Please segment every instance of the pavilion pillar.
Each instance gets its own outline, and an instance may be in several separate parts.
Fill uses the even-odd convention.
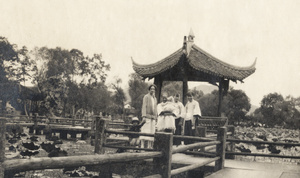
[[[220,116],[221,118],[222,101],[223,99],[223,83],[224,79],[222,78],[221,77],[219,84],[219,99],[218,110],[218,114],[217,112],[219,118]]]
[[[187,101],[186,94],[187,96],[188,88],[188,80],[186,75],[184,75],[183,82],[183,86],[182,99],[182,103],[185,105]]]
[[[163,82],[160,75],[159,75],[155,77],[154,82],[154,83],[157,87],[157,93],[156,91],[155,95],[157,99],[157,103],[160,103],[160,99],[162,86],[162,82]]]

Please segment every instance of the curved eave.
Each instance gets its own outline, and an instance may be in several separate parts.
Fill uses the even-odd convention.
[[[193,45],[188,57],[188,62],[192,68],[215,76],[222,77],[235,81],[238,80],[242,82],[243,80],[244,79],[254,73],[256,69],[255,67],[256,63],[256,59],[254,62],[251,66],[247,67],[238,67],[224,62],[216,58],[203,50],[195,45]]]
[[[181,47],[180,49],[174,52],[174,53],[167,57],[155,63],[146,65],[136,63],[132,58],[133,69],[135,70],[136,74],[137,73],[143,77],[145,78],[149,77],[153,77],[171,68],[177,64],[180,59],[181,55],[183,54],[182,49]]]

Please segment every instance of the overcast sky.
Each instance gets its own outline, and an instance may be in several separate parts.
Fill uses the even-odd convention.
[[[251,104],[258,105],[265,94],[273,92],[281,93],[284,97],[289,95],[300,97],[300,10],[300,0],[260,0],[223,0],[214,1],[156,0],[147,1],[137,0],[109,0],[105,1],[97,0],[22,0],[0,0],[0,36],[7,37],[10,42],[16,44],[20,47],[24,45],[29,48],[46,46],[50,48],[59,47],[69,50],[75,48],[81,50],[87,55],[95,53],[102,53],[104,60],[112,66],[108,81],[110,83],[115,75],[123,78],[123,84],[127,83],[128,75],[133,72],[131,58],[141,64],[150,64],[162,59],[182,47],[183,36],[187,35],[192,27],[195,37],[195,44],[212,55],[223,61],[233,65],[244,67],[250,66],[257,57],[256,72],[244,80],[244,83],[230,83],[234,88],[244,90],[251,100]]]

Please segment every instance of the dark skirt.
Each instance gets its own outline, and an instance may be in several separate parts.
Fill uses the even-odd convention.
[[[182,118],[178,118],[176,119],[175,120],[175,126],[176,128],[174,136],[175,135],[181,135],[182,129],[182,125],[179,125],[180,121],[184,119]],[[174,138],[173,143],[173,145],[180,145],[181,144],[181,140],[175,140]]]
[[[187,136],[195,136],[195,129],[192,129],[192,121],[190,120],[186,121],[185,120],[184,131],[184,135]],[[190,144],[191,144],[194,142],[190,140],[185,140],[184,143],[185,145]]]

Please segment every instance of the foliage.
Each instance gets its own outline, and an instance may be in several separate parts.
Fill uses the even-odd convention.
[[[112,88],[114,91],[114,93],[112,97],[112,101],[110,107],[110,112],[113,113],[119,114],[123,114],[124,106],[126,100],[124,91],[121,87],[122,80],[120,78],[116,77],[115,80],[115,82],[111,84]]]
[[[148,84],[143,81],[141,75],[140,77],[137,73],[133,73],[128,77],[130,77],[128,82],[129,88],[129,94],[131,98],[131,106],[135,108],[139,117],[141,116],[141,109],[144,95],[148,93]]]
[[[162,88],[162,92],[167,92],[169,96],[173,96],[178,93],[179,94],[183,95],[181,94],[182,92],[182,82],[172,81],[164,81],[163,84]]]
[[[294,98],[290,96],[289,96],[285,98],[280,94],[276,93],[271,93],[265,96],[264,96],[261,102],[261,106],[254,112],[254,116],[256,117],[258,121],[270,127],[278,126],[282,126],[290,128],[296,128],[300,126],[300,114],[296,107],[299,106],[298,103],[299,98]]]
[[[6,74],[7,76],[7,72],[5,69],[5,65],[4,67],[5,62],[12,61],[16,61],[18,58],[18,54],[16,49],[16,45],[11,44],[5,37],[1,37],[0,35],[0,83],[7,82],[8,80]]]
[[[90,95],[95,93],[97,91],[104,95],[109,97],[107,88],[103,86],[107,76],[106,71],[110,70],[110,66],[103,61],[101,54],[96,54],[92,57],[84,56],[82,52],[76,49],[72,49],[71,51],[57,47],[58,48],[50,49],[46,47],[36,48],[32,51],[32,56],[36,59],[38,66],[34,77],[34,81],[39,87],[42,92],[46,95],[46,99],[41,104],[42,112],[44,113],[48,111],[50,115],[64,115],[68,114],[71,115],[77,112],[75,111],[81,109],[91,110],[91,108],[97,108],[95,103]],[[106,103],[109,100],[105,100]]]
[[[245,115],[249,110],[251,106],[250,101],[248,97],[244,91],[240,90],[236,90],[232,88],[230,88],[226,96],[223,97],[222,106],[222,110],[221,110],[228,118],[230,122],[237,122],[239,123],[240,121],[245,119]],[[201,109],[202,115],[205,116],[217,116],[219,101],[219,94],[217,90],[215,90],[208,94],[201,96],[203,92],[199,94],[198,92],[194,98],[195,100],[199,102]]]
[[[250,110],[251,106],[249,97],[248,97],[244,91],[240,90],[235,90],[232,88],[231,87],[227,94],[224,98],[222,104],[222,110],[229,119],[229,121],[234,122],[240,123],[241,121],[246,119],[246,117],[245,117],[248,111]]]
[[[200,106],[201,110],[203,116],[217,116],[218,108],[218,96],[217,91],[213,91],[212,93],[203,95],[202,97],[198,99],[196,97],[195,100],[198,101]]]

